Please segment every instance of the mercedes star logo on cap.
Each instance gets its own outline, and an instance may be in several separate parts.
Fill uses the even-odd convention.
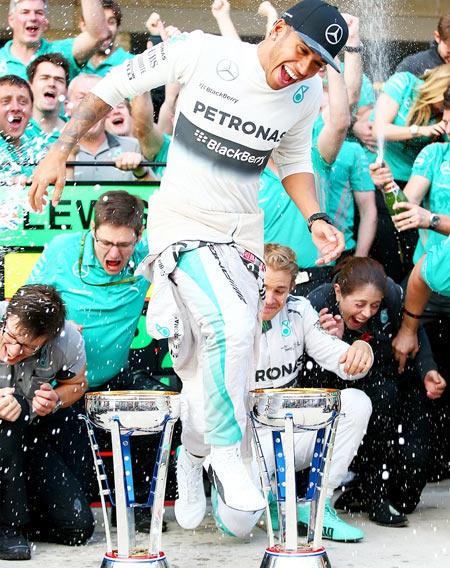
[[[224,80],[229,81],[235,80],[239,75],[239,68],[235,62],[228,59],[224,59],[219,61],[216,68],[216,71],[219,77]]]
[[[325,36],[328,42],[333,45],[337,45],[341,40],[343,36],[343,31],[342,27],[338,24],[335,23],[328,26],[325,31]]]

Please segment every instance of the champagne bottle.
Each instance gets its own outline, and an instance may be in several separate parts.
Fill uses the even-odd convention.
[[[401,189],[395,182],[391,182],[388,187],[384,186],[383,189],[383,197],[388,211],[391,216],[396,215],[402,211],[402,209],[394,209],[393,207],[395,203],[400,202],[408,202],[408,199],[404,193]]]

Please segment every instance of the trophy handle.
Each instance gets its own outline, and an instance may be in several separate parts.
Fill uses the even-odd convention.
[[[286,493],[286,508],[285,547],[287,551],[296,551],[298,546],[297,541],[297,498],[295,472],[294,439],[294,433],[293,418],[292,414],[287,414],[285,418],[285,433],[283,442],[285,459]]]
[[[164,506],[164,500],[170,454],[171,442],[174,428],[177,418],[169,418],[166,421],[161,437],[151,485],[149,500],[152,506],[152,513],[150,529],[149,546],[148,551],[150,555],[159,555],[161,548],[161,540]]]
[[[96,441],[93,429],[87,417],[79,413],[78,418],[83,420],[86,426],[91,449],[92,451],[96,475],[99,487],[99,492],[102,509],[106,540],[107,553],[112,554],[112,543],[111,534],[105,499],[105,495],[108,495],[110,501],[112,502],[110,489],[108,485],[104,465],[101,457],[98,453],[99,447]]]
[[[266,519],[266,524],[269,543],[269,547],[273,547],[275,545],[275,541],[271,516],[270,509],[269,497],[271,490],[271,482],[258,434],[253,414],[250,414],[250,419],[255,447],[255,451],[256,455],[259,473],[260,481],[266,505],[265,509]]]

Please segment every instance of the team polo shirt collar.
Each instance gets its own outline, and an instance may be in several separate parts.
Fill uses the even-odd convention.
[[[125,61],[133,57],[133,55],[128,52],[121,47],[117,47],[111,54],[98,65],[94,67],[89,60],[85,67],[84,72],[89,73],[95,74],[103,77],[112,67],[122,64]]]
[[[94,241],[93,236],[91,230],[86,236],[84,246],[83,256],[81,265],[84,266],[95,267],[102,268],[102,267],[95,254],[94,247]]]
[[[96,157],[105,152],[110,150],[115,147],[120,147],[120,143],[118,139],[113,135],[106,131],[105,130],[106,138],[102,144],[96,152],[95,154],[91,154],[86,148],[81,145],[81,150],[85,153]]]
[[[3,48],[6,55],[6,59],[8,63],[15,63],[23,65],[22,61],[17,58],[12,54],[11,49],[13,41],[9,39],[5,44]],[[42,38],[38,49],[31,58],[30,63],[35,59],[41,55],[48,53],[49,49],[50,42]]]

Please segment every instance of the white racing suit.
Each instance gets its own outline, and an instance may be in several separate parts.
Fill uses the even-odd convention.
[[[173,350],[175,370],[187,385],[191,380],[191,366],[203,373],[204,403],[207,420],[207,444],[229,445],[241,439],[245,421],[245,398],[255,356],[254,340],[258,317],[258,293],[256,281],[236,254],[235,244],[241,253],[261,259],[263,255],[263,216],[258,207],[259,176],[272,152],[282,178],[296,173],[313,172],[311,161],[311,130],[319,109],[322,87],[318,76],[279,90],[269,88],[258,54],[258,46],[197,31],[171,38],[115,68],[93,88],[93,93],[113,107],[126,97],[132,97],[164,84],[178,82],[181,86],[176,112],[174,133],[160,190],[149,199],[147,230],[150,255],[140,270],[154,285],[154,292],[148,308],[147,327],[152,338],[169,338]],[[177,361],[178,351],[182,352],[183,334],[191,347],[192,365],[185,359]],[[215,254],[207,247],[198,247],[199,242],[215,244]],[[200,448],[205,442],[203,434],[191,447]],[[188,415],[184,412],[183,428],[189,430]]]
[[[305,350],[321,366],[335,373],[344,379],[348,379],[339,360],[342,354],[348,350],[349,345],[323,331],[319,323],[318,315],[307,299],[290,297],[282,310],[269,322],[264,322],[264,330],[260,342],[260,353],[253,388],[269,388],[285,387],[292,383],[302,369],[302,361]],[[341,413],[338,423],[328,483],[328,498],[342,481],[365,433],[372,409],[370,399],[365,393],[357,389],[346,389],[341,392]],[[224,503],[216,492],[213,496],[214,516],[219,527],[229,534],[240,537],[248,535],[263,512],[248,513],[229,508]],[[313,454],[316,432],[306,432],[294,433],[295,463],[297,471],[309,467]],[[275,466],[271,431],[258,425],[257,429],[270,478],[275,474]],[[256,482],[259,476],[255,458],[250,466]],[[358,375],[351,378],[358,379],[365,375]]]

